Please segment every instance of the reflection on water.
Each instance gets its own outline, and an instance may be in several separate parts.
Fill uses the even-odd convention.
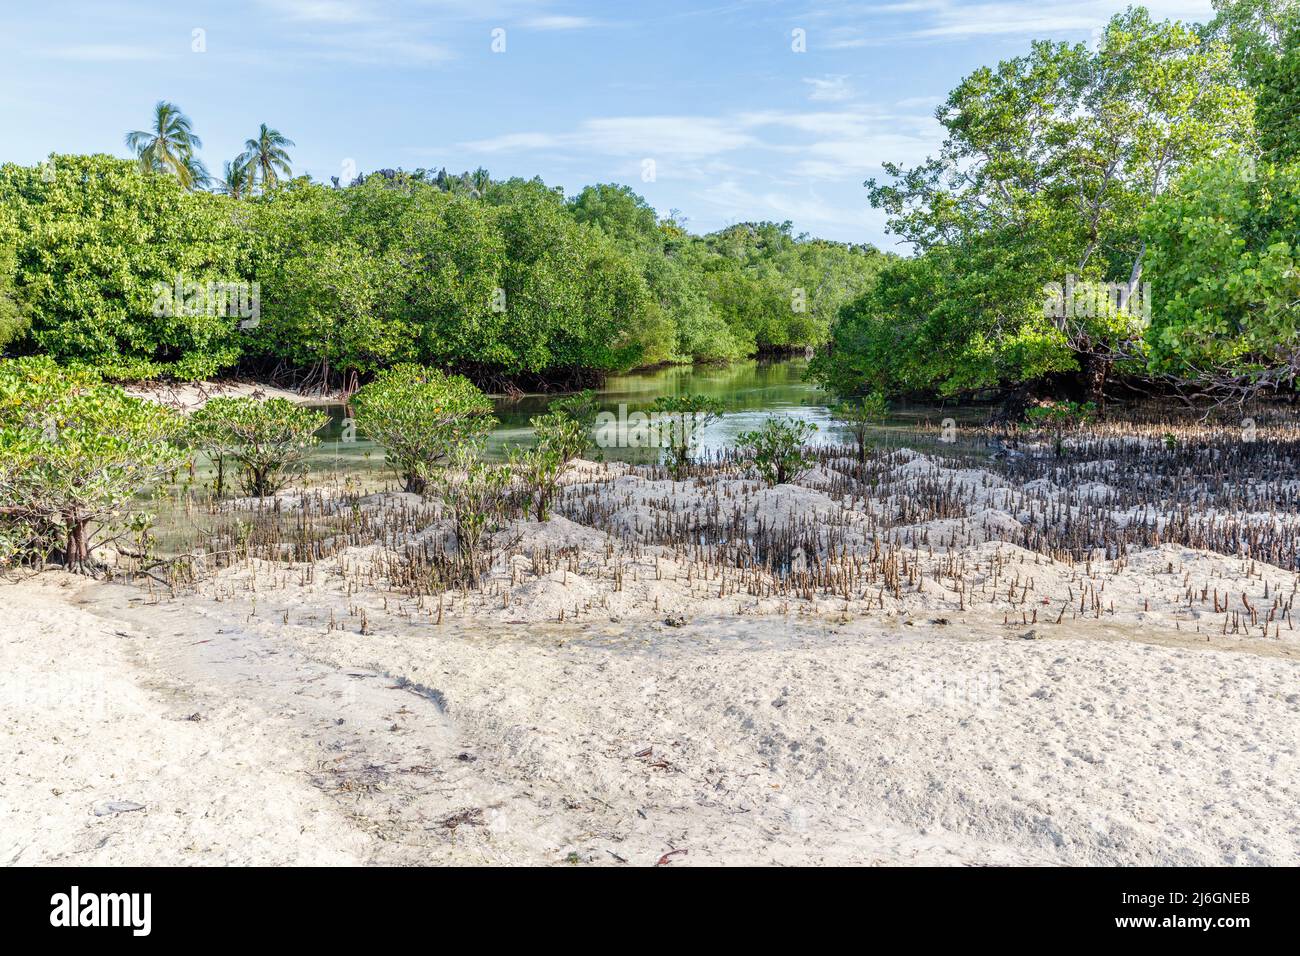
[[[619,417],[621,406],[627,414],[646,411],[661,396],[701,394],[718,400],[724,409],[722,417],[698,434],[701,451],[712,452],[733,448],[738,434],[760,427],[770,415],[790,416],[816,424],[815,445],[848,442],[847,430],[830,418],[827,395],[805,379],[806,358],[766,362],[752,361],[724,365],[680,366],[611,376],[597,393],[600,409]],[[366,471],[383,468],[383,452],[358,431],[354,442],[341,443],[343,406],[327,407],[332,418],[312,463],[313,471]],[[490,436],[486,452],[491,460],[503,460],[509,447],[530,444],[533,435],[528,420],[545,411],[554,396],[532,395],[515,398],[494,398],[499,425]],[[944,417],[973,421],[982,419],[983,413],[969,408],[955,410],[929,405],[896,408],[877,431],[877,443],[890,445],[917,444],[915,429],[921,426],[938,426]],[[644,463],[656,461],[659,449],[611,447],[600,449],[605,459]]]

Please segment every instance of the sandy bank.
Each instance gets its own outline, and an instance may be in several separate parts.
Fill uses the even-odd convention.
[[[183,412],[193,411],[214,397],[227,397],[231,398],[250,397],[262,400],[273,398],[282,398],[296,403],[309,404],[329,400],[314,396],[304,396],[295,391],[263,383],[230,381],[206,381],[186,383],[169,383],[161,382],[126,386],[124,390],[131,395],[164,404]]]
[[[6,795],[0,842],[6,862],[289,862],[654,864],[667,857],[672,863],[1073,864],[1293,864],[1300,859],[1297,662],[1256,640],[1224,651],[1170,631],[1158,645],[1150,631],[1094,622],[1042,637],[952,618],[945,624],[863,619],[844,624],[766,618],[698,618],[683,628],[654,623],[483,628],[472,622],[404,625],[379,617],[327,631],[263,601],[188,598],[156,605],[129,588],[47,579],[8,588],[5,610],[5,733],[0,765]],[[97,816],[115,800],[142,807]]]
[[[273,737],[252,701],[214,698],[139,659],[145,639],[121,623],[83,610],[95,587],[87,581],[53,572],[17,585],[3,585],[4,601],[0,605],[0,667],[4,672],[0,720],[0,862],[7,865],[326,864],[354,862],[364,857],[365,843],[327,798],[300,783],[304,755]],[[174,628],[175,641],[190,639]]]

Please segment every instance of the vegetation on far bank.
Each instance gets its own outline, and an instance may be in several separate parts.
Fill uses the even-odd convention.
[[[257,140],[221,193],[199,188],[206,173],[182,145],[157,146],[159,135],[139,142],[140,160],[55,154],[38,167],[0,166],[0,348],[10,355],[45,354],[64,364],[89,366],[114,381],[154,378],[189,380],[236,372],[274,377],[304,388],[352,388],[388,367],[411,361],[464,373],[483,383],[572,383],[613,371],[664,363],[732,359],[820,344],[839,306],[868,287],[888,257],[874,249],[794,236],[788,223],[743,224],[706,236],[689,235],[674,219],[663,219],[627,186],[593,185],[569,199],[536,179],[499,182],[487,176],[386,170],[332,186],[274,174],[284,147],[272,146],[267,171],[250,178]],[[179,123],[171,104],[159,125]]]

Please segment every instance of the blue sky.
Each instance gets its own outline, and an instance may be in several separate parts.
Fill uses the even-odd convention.
[[[205,144],[201,156],[215,174],[263,121],[295,140],[294,169],[324,180],[347,169],[486,166],[495,177],[538,175],[571,193],[593,181],[629,183],[662,213],[680,209],[695,232],[749,219],[792,220],[798,232],[894,248],[880,214],[869,208],[862,184],[885,160],[916,163],[942,139],[932,111],[961,77],[978,66],[1022,53],[1034,37],[1087,40],[1123,0],[896,0],[877,3],[766,0],[600,3],[565,0],[230,0],[195,3],[103,0],[0,1],[0,160],[33,164],[52,151],[125,153],[123,134],[146,126],[155,100],[171,99],[189,114]],[[1209,0],[1146,3],[1157,15],[1201,22],[1211,16]],[[795,52],[794,30],[804,30],[806,51]],[[492,51],[497,30],[504,30],[504,52]]]

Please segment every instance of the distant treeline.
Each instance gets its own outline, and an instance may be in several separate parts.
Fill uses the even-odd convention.
[[[494,181],[483,171],[461,174],[386,170],[328,186],[299,177],[238,197],[188,188],[176,177],[106,155],[53,155],[41,166],[0,166],[0,345],[7,355],[46,354],[62,363],[90,365],[112,379],[201,378],[236,372],[272,373],[302,384],[337,386],[403,361],[465,371],[482,380],[550,379],[559,383],[609,371],[669,362],[732,359],[820,344],[840,307],[869,288],[889,257],[876,249],[793,236],[789,223],[742,224],[705,236],[690,235],[672,218],[663,219],[627,186],[594,185],[569,198],[538,180]]]

